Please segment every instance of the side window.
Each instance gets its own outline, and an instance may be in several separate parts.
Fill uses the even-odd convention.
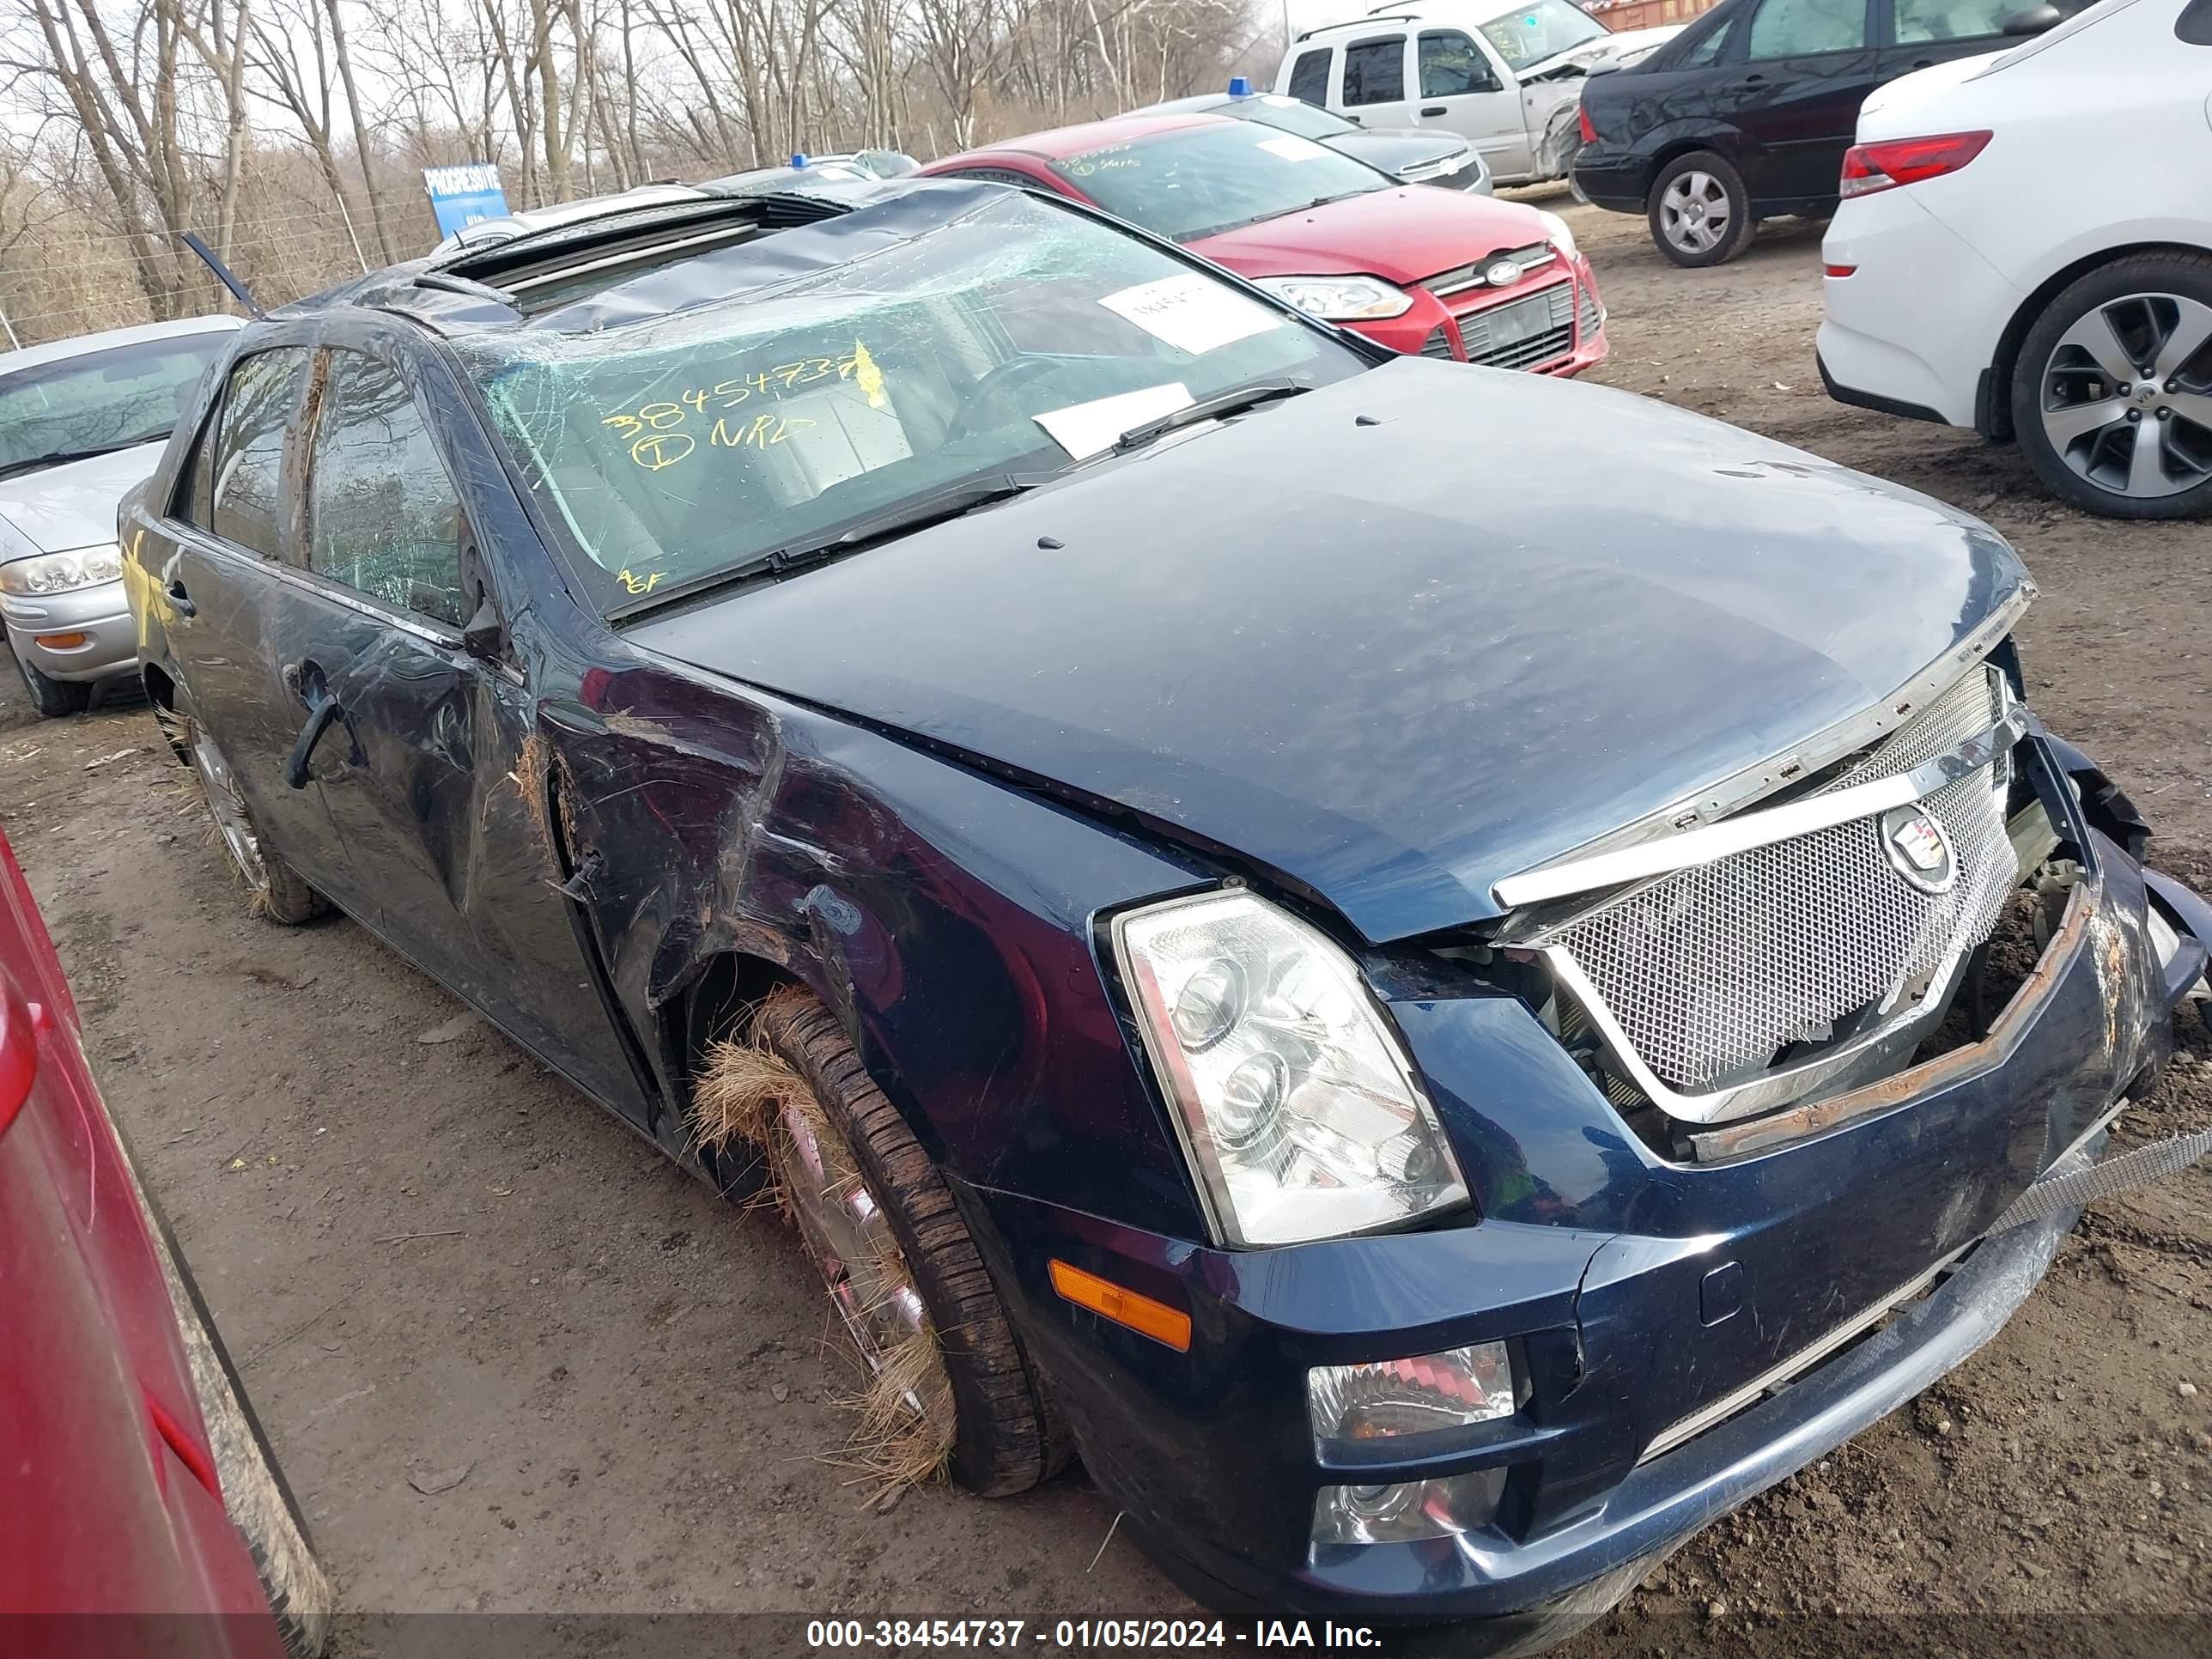
[[[222,407],[219,399],[209,412],[176,483],[171,506],[171,516],[210,531],[213,465]]]
[[[2185,44],[2212,46],[2212,0],[2191,0],[2191,3],[2185,6],[2176,21],[2175,32],[2178,39]]]
[[[2006,21],[2027,9],[2023,0],[1892,0],[1895,42],[1899,45],[1912,45],[2002,35]]]
[[[1691,46],[1672,67],[1687,69],[1711,67],[1719,63],[1733,30],[1731,19],[1709,28],[1704,36]]]
[[[1333,47],[1325,46],[1306,50],[1297,60],[1286,88],[1290,95],[1318,106],[1327,106],[1329,74]]]
[[[1863,48],[1868,44],[1866,0],[1765,0],[1750,23],[1747,58],[1754,62]]]
[[[1342,100],[1346,107],[1402,101],[1405,97],[1403,36],[1394,36],[1387,40],[1364,42],[1349,46],[1346,49]]]
[[[410,389],[392,367],[363,352],[333,350],[329,381],[315,434],[308,496],[307,568],[394,608],[414,611],[459,627],[466,622],[459,565],[463,522],[457,492]]]
[[[220,408],[205,494],[206,526],[217,537],[267,557],[280,557],[283,524],[280,500],[284,453],[308,356],[306,348],[278,348],[243,359],[234,367]]]
[[[1437,98],[1495,91],[1500,87],[1491,64],[1468,35],[1456,31],[1431,31],[1420,33],[1417,47],[1420,94],[1424,98]]]

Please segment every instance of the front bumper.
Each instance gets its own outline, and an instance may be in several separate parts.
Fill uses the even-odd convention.
[[[52,680],[89,683],[133,671],[137,663],[137,635],[120,580],[37,597],[0,596],[0,622],[4,622],[9,647],[20,659]],[[40,640],[82,634],[82,641],[47,645]]]
[[[1159,1237],[1000,1191],[963,1189],[1032,1352],[1053,1380],[1092,1475],[1185,1588],[1218,1605],[1407,1625],[1501,1620],[1500,1637],[1554,1636],[1601,1611],[1694,1532],[1890,1412],[1986,1342],[2036,1285],[2073,1217],[2060,1213],[1990,1237],[1991,1224],[2061,1158],[2097,1137],[2113,1105],[2154,1075],[2170,1051],[2172,1007],[2203,972],[2212,911],[2162,880],[2157,903],[2181,949],[2160,954],[2143,872],[2069,799],[2063,807],[2090,866],[2037,970],[1988,1040],[1814,1109],[1795,1136],[1710,1164],[1666,1162],[1636,1138],[1520,1003],[1503,997],[1389,1002],[1478,1197],[1479,1223],[1243,1254]],[[1500,1339],[1513,1345],[1527,1397],[1514,1416],[1442,1437],[1317,1453],[1305,1416],[1304,1373],[1311,1365],[1400,1358]],[[1502,1466],[1507,1472],[1496,1520],[1473,1533],[1410,1543],[1312,1547],[1309,1532],[1322,1486],[1392,1484]],[[1193,1343],[1181,1354],[1056,1300],[1044,1276],[1054,1257],[1191,1312]],[[2037,736],[2041,769],[2055,783],[2068,751]]]
[[[1414,304],[1400,317],[1347,325],[1390,349],[1402,353],[1571,377],[1603,361],[1610,348],[1605,333],[1606,313],[1588,258],[1578,257],[1571,262],[1556,260],[1510,287],[1455,293],[1447,301],[1419,287],[1408,288]],[[1562,265],[1567,273],[1569,321],[1555,349],[1523,362],[1525,351],[1485,352],[1469,348],[1469,339],[1484,315],[1526,301],[1535,302],[1562,284]]]

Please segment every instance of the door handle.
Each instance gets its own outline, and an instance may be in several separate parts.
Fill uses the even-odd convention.
[[[331,726],[343,718],[343,711],[339,701],[325,689],[319,688],[309,700],[309,717],[295,744],[287,770],[287,783],[295,790],[304,789],[312,779],[310,763],[315,748]]]
[[[1437,105],[1424,106],[1419,112],[1425,117],[1434,117],[1445,115],[1449,112],[1446,106]]]
[[[197,615],[197,605],[190,598],[181,580],[173,579],[167,585],[166,596],[175,615],[188,618]]]

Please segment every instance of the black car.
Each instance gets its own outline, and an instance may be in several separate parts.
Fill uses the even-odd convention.
[[[1995,532],[1927,498],[1628,394],[1388,353],[1084,206],[989,183],[933,180],[678,204],[381,272],[246,326],[118,526],[150,696],[263,914],[294,923],[335,903],[689,1168],[734,1197],[770,1181],[873,1377],[863,1432],[879,1474],[1014,1493],[1080,1454],[1108,1503],[1177,1578],[1214,1603],[1411,1623],[1487,1618],[1500,1641],[1571,1629],[1699,1528],[1876,1419],[1973,1351],[2032,1291],[2070,1224],[2106,1123],[2169,1054],[2174,1008],[2203,978],[2212,910],[2138,861],[2146,830],[2122,794],[2027,711],[2012,630],[2035,590]]]
[[[1403,128],[1367,129],[1297,97],[1254,91],[1238,76],[1226,93],[1198,94],[1160,103],[1132,112],[1204,112],[1258,123],[1310,139],[1364,162],[1404,183],[1492,194],[1492,177],[1478,150],[1458,136],[1438,129]]]
[[[2061,9],[2026,0],[1725,0],[1639,64],[1591,75],[1581,94],[1583,142],[1571,174],[1577,191],[1598,207],[1647,216],[1655,246],[1674,263],[1692,268],[1720,264],[1741,253],[1763,216],[1830,215],[1837,206],[1841,163],[1866,96],[1881,83],[1942,61],[2000,50],[2062,20]]]

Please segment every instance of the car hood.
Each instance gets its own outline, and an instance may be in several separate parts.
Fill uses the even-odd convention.
[[[163,442],[155,442],[0,481],[0,514],[14,534],[0,544],[0,558],[75,549],[116,540],[117,506],[123,494],[151,474],[162,453]]]
[[[1340,134],[1322,141],[1327,146],[1394,175],[1402,168],[1435,162],[1467,153],[1470,148],[1463,140],[1450,135],[1438,136],[1412,128]]]
[[[1929,499],[1731,428],[1632,395],[1535,376],[1404,359],[843,562],[631,627],[642,647],[906,733],[1082,802],[1134,813],[1195,846],[1218,848],[1328,902],[1370,942],[1398,939],[1497,915],[1492,885],[1783,752],[1897,690],[2008,600],[2027,579],[1995,532]]]
[[[1544,241],[1548,234],[1536,210],[1517,203],[1419,185],[1404,185],[1364,194],[1200,239],[1188,245],[1192,251],[1249,276],[1369,273],[1401,284],[1413,283],[1501,251]]]

